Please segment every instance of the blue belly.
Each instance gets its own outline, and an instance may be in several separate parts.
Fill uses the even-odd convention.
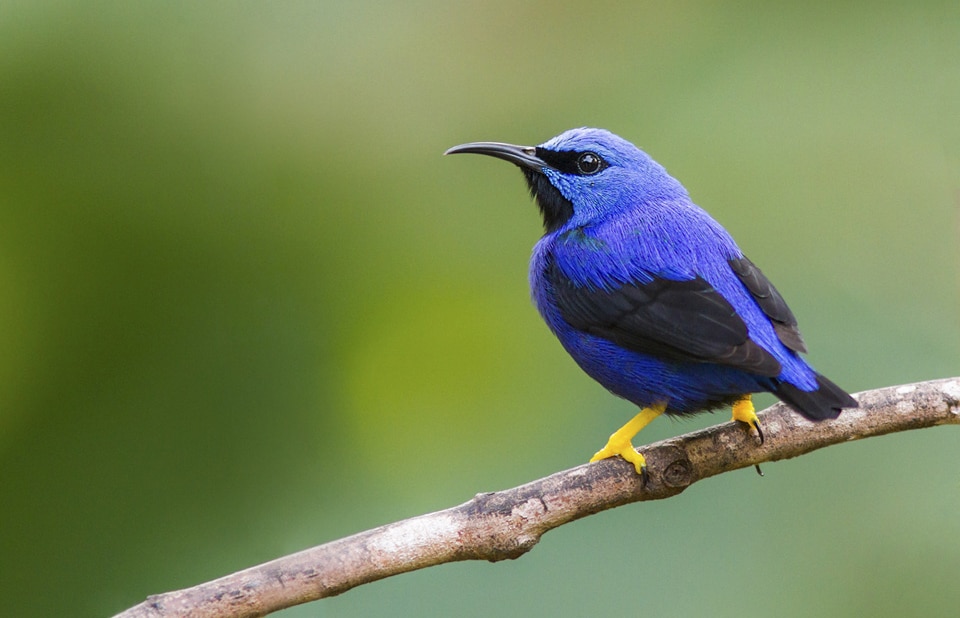
[[[670,362],[620,348],[609,341],[581,333],[569,331],[558,335],[566,350],[584,371],[612,393],[643,407],[666,402],[666,413],[679,415],[696,413],[730,405],[745,394],[772,390],[774,380],[728,367],[710,363]]]

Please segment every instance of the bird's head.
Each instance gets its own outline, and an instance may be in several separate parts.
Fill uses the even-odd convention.
[[[685,189],[648,155],[629,142],[603,129],[580,128],[569,130],[538,146],[521,146],[496,142],[475,142],[449,148],[445,154],[466,153],[484,154],[509,161],[519,166],[541,211],[547,233],[597,222],[607,216],[633,208],[642,208],[648,202],[681,199],[687,196]]]

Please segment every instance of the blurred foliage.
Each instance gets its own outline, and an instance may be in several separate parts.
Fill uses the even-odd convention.
[[[792,302],[818,367],[851,391],[960,374],[960,6],[956,2],[852,3],[401,3],[5,2],[0,5],[0,587],[6,616],[108,616],[154,593],[191,585],[315,543],[446,506],[583,462],[633,411],[580,374],[542,325],[528,301],[526,261],[540,225],[518,173],[499,161],[439,156],[450,145],[484,139],[536,144],[573,125],[604,126],[636,142],[661,162],[727,227]],[[504,613],[753,616],[862,615],[954,615],[960,595],[948,577],[960,569],[960,480],[955,429],[943,428],[847,445],[767,467],[762,481],[751,472],[723,476],[667,502],[618,509],[552,532],[534,552],[515,563],[449,565],[371,585],[283,615],[486,615],[492,597]],[[659,421],[642,435],[648,441],[727,419],[708,415],[686,422]]]

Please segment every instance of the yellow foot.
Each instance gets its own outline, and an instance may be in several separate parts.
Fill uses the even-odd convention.
[[[644,409],[621,428],[611,435],[605,446],[589,460],[592,462],[619,455],[627,461],[633,464],[637,472],[647,481],[645,457],[635,450],[631,442],[632,438],[655,418],[664,412],[666,404],[659,404],[648,408]]]
[[[738,421],[743,422],[757,430],[761,446],[764,442],[764,436],[752,402],[751,396],[748,394],[732,405],[732,421]]]
[[[635,450],[629,438],[624,442],[614,440],[615,434],[610,438],[605,446],[591,457],[590,462],[593,462],[619,455],[625,460],[633,464],[638,474],[644,474],[646,467],[645,459],[643,455]]]

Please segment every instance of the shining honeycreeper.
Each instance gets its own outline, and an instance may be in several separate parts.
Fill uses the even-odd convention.
[[[806,363],[799,353],[807,352],[795,317],[771,282],[743,253],[726,230],[692,201],[684,187],[645,153],[627,141],[601,128],[571,129],[538,146],[520,146],[495,142],[474,142],[450,148],[445,154],[477,153],[509,161],[520,168],[542,215],[545,233],[534,249],[529,270],[533,300],[546,323],[578,365],[609,391],[642,407],[642,411],[613,435],[591,461],[621,455],[646,478],[646,461],[630,444],[634,435],[660,414],[686,415],[732,405],[733,418],[755,428],[762,444],[763,434],[750,397],[753,392],[771,392],[809,420],[835,419],[843,408],[858,407],[857,401]]]

